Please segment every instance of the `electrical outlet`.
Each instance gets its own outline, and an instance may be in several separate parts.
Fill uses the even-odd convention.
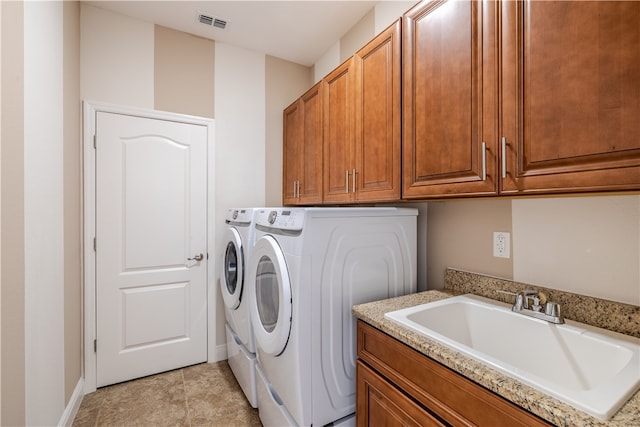
[[[493,256],[501,258],[510,258],[510,232],[493,232]]]

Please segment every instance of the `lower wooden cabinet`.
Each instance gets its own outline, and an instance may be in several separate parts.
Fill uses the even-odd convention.
[[[503,398],[471,381],[362,321],[358,321],[358,340],[357,397],[356,420],[358,426],[389,425],[421,425],[432,426],[444,425],[469,426],[550,426],[547,422]]]
[[[375,372],[361,361],[357,361],[357,426],[377,425],[386,426],[442,426],[446,425],[441,422]]]

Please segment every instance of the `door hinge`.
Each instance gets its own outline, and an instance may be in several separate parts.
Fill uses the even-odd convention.
[[[94,339],[93,345],[94,349],[94,352],[97,353],[97,339]]]
[[[96,252],[97,246],[97,242],[95,237],[94,236],[93,243],[93,248],[94,252]]]
[[[93,139],[93,146],[95,150],[97,147],[97,134],[94,134]]]

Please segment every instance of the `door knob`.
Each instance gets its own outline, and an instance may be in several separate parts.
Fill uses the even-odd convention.
[[[193,260],[198,261],[198,262],[203,260],[204,257],[202,253],[201,253],[199,254],[198,254],[192,258],[186,258],[190,261]]]

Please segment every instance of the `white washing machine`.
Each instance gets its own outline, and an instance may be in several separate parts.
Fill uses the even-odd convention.
[[[416,292],[416,234],[417,210],[393,208],[279,208],[259,210],[255,219],[255,243],[247,274],[251,320],[254,330],[258,363],[258,394],[260,419],[265,426],[298,425],[322,425],[354,422],[355,399],[356,321],[350,310],[353,305]]]
[[[225,217],[225,224],[223,264],[220,276],[220,283],[221,293],[224,301],[226,322],[225,326],[228,360],[231,369],[250,403],[254,408],[258,406],[256,383],[256,365],[255,344],[248,311],[246,269],[253,246],[254,228],[253,220],[258,208],[246,208],[244,209],[229,209]]]

